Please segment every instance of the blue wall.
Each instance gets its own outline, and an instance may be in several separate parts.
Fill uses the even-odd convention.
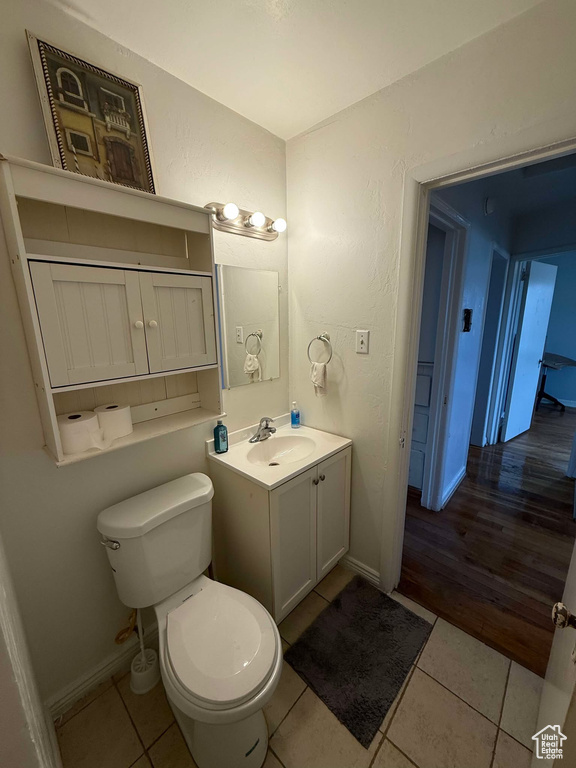
[[[425,273],[422,308],[421,324],[418,361],[432,363],[434,362],[441,287],[446,233],[430,223],[428,229]]]
[[[542,259],[546,263],[556,265],[558,270],[546,343],[546,351],[576,359],[576,250],[552,258]],[[548,372],[546,391],[550,394],[569,405],[576,406],[576,367]]]
[[[491,194],[491,178],[446,189],[436,193],[470,222],[467,256],[465,266],[463,292],[461,308],[473,308],[472,332],[458,334],[457,363],[451,413],[448,429],[451,436],[447,448],[445,486],[465,467],[470,443],[484,446],[484,439],[487,404],[487,383],[482,380],[478,383],[478,375],[494,242],[506,251],[510,250],[512,221],[506,201],[498,201],[495,212],[488,216],[484,216],[484,199]],[[477,396],[477,383],[483,388]]]
[[[492,216],[484,216],[484,199],[488,194],[489,179],[432,192],[431,199],[443,200],[470,222],[467,252],[464,265],[463,288],[459,304],[458,323],[460,328],[463,307],[474,310],[471,333],[458,332],[455,367],[451,394],[447,415],[447,440],[442,469],[441,487],[447,494],[461,480],[466,467],[475,401],[476,386],[494,241],[508,251],[510,243],[511,219],[507,208],[501,204]],[[417,385],[417,404],[415,408],[410,484],[421,488],[422,459],[426,452],[428,402],[419,402]],[[440,286],[440,263],[437,259],[434,266],[438,274],[434,278],[427,264],[425,279],[425,290],[431,294],[424,299],[422,324],[427,324],[427,317],[437,300],[435,296]],[[423,381],[433,373],[431,367],[425,370],[422,362],[432,363],[431,345],[434,330],[426,327],[421,337],[418,378]],[[430,228],[428,245],[435,243],[434,228]]]

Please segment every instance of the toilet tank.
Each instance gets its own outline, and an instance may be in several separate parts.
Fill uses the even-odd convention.
[[[191,582],[207,568],[211,560],[211,502],[214,492],[210,478],[199,472],[179,478],[121,502],[100,512],[97,523],[98,530],[102,535],[120,599],[127,607],[138,608],[156,604]]]

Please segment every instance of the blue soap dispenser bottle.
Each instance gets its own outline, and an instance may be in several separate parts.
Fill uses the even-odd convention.
[[[218,420],[215,428],[214,429],[214,448],[216,453],[220,454],[224,453],[228,451],[228,434],[226,426],[223,424],[222,420]]]
[[[297,406],[296,400],[292,402],[291,419],[291,427],[295,429],[300,428],[300,412]]]

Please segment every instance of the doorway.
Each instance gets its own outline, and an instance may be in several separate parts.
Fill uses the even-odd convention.
[[[560,408],[546,399],[535,412],[543,359],[552,353],[570,359],[571,349],[558,333],[551,347],[548,329],[552,317],[557,273],[568,276],[570,270],[552,262],[576,263],[576,225],[573,244],[554,242],[549,222],[565,206],[573,205],[576,177],[573,160],[536,173],[520,169],[431,193],[432,209],[440,200],[468,223],[466,251],[462,256],[460,289],[453,283],[455,295],[437,301],[439,277],[433,274],[442,242],[429,220],[427,249],[433,256],[426,264],[407,499],[403,560],[399,591],[541,675],[545,670],[552,641],[551,606],[562,593],[576,532],[573,516],[574,482],[566,476],[576,425],[576,407]],[[440,427],[434,427],[432,395],[427,414],[418,380],[425,375],[426,362],[431,382],[429,392],[440,392]],[[433,475],[437,484],[436,502],[425,494],[426,469],[434,466]],[[576,327],[576,309],[564,309],[560,327]],[[423,350],[430,350],[431,324],[437,330],[433,360],[424,360]],[[455,339],[439,332],[447,317],[449,330],[457,327]],[[446,354],[444,378],[436,363]],[[445,239],[442,265],[446,268],[447,254]],[[436,310],[435,324],[429,319]]]
[[[409,484],[421,489],[423,503],[428,509],[440,510],[461,481],[461,470],[454,461],[454,444],[446,441],[452,427],[450,410],[446,408],[447,401],[459,396],[465,374],[465,344],[461,348],[461,357],[457,358],[455,351],[459,343],[458,334],[459,297],[462,291],[469,222],[441,199],[431,200],[427,238],[427,253],[416,383]],[[447,445],[447,451],[439,450],[442,445]]]
[[[495,432],[496,413],[498,401],[498,384],[500,377],[498,352],[502,328],[504,304],[510,259],[508,252],[494,244],[492,253],[484,327],[471,432],[471,444],[481,447],[497,442],[497,424]]]

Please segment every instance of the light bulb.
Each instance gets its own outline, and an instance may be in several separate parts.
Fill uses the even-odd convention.
[[[237,205],[233,203],[228,203],[222,207],[224,208],[219,209],[217,213],[217,218],[221,221],[227,221],[232,220],[237,218],[239,214],[239,209]]]
[[[266,218],[262,212],[256,211],[249,216],[246,222],[245,222],[247,226],[254,227],[260,227],[264,225],[266,221]]]
[[[279,219],[274,220],[269,228],[272,232],[282,233],[286,231],[287,225],[286,221],[282,218],[277,218]]]

